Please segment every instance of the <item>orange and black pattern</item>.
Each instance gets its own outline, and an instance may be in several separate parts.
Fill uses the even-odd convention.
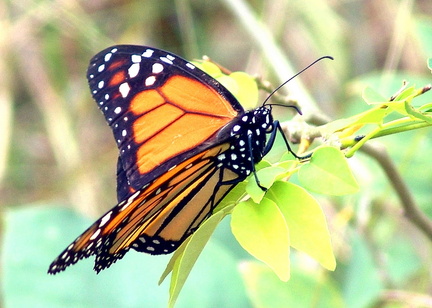
[[[190,63],[173,54],[158,49],[142,46],[121,45],[111,47],[99,53],[91,60],[87,76],[92,94],[113,132],[119,151],[117,170],[117,190],[118,204],[102,216],[60,254],[50,266],[48,272],[54,275],[83,258],[96,255],[94,270],[98,272],[108,267],[123,256],[130,248],[152,254],[167,254],[172,252],[208,218],[214,208],[233,187],[255,171],[254,166],[269,150],[273,143],[276,126],[272,119],[270,106],[263,106],[251,111],[245,111],[231,93],[217,81]],[[268,133],[272,137],[267,141]]]

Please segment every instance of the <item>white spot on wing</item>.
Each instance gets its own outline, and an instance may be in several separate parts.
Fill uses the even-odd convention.
[[[126,203],[124,204],[120,210],[121,211],[125,210],[135,199],[140,193],[140,191],[136,191],[133,195],[128,198]]]
[[[152,66],[152,72],[155,74],[157,74],[163,71],[163,67],[164,68],[162,64],[158,63],[154,63]]]
[[[114,110],[114,113],[119,114],[121,112],[122,108],[118,106],[118,108],[117,106]]]
[[[155,51],[151,49],[147,49],[142,55],[144,57],[148,58],[152,56],[154,52]]]
[[[151,76],[147,78],[146,77],[145,84],[147,86],[151,86],[156,82],[156,78],[155,76]]]
[[[140,63],[142,58],[141,57],[140,55],[132,55],[131,58],[132,62],[135,63]]]
[[[127,97],[128,93],[129,95],[130,88],[129,84],[126,82],[122,83],[119,87],[119,91],[123,98]]]
[[[111,59],[112,55],[112,53],[110,52],[106,54],[104,58],[104,61],[107,62]]]
[[[101,231],[101,229],[97,229],[92,235],[90,238],[90,240],[93,240],[98,237]]]
[[[139,72],[140,68],[140,64],[139,63],[135,63],[131,65],[128,70],[128,75],[129,73],[130,78],[133,78],[137,76]]]
[[[112,211],[109,212],[102,218],[100,223],[99,226],[100,227],[104,226],[110,219],[112,214]]]
[[[169,64],[173,64],[172,60],[168,58],[169,54],[167,57],[160,57],[160,60],[164,62]]]

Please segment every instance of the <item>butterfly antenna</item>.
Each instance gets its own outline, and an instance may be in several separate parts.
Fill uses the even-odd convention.
[[[267,101],[281,88],[284,86],[293,79],[314,65],[318,62],[324,59],[329,59],[334,60],[334,58],[330,56],[324,56],[317,59],[307,66],[298,72],[280,85],[270,93],[264,101],[262,106],[266,105]],[[301,113],[298,107],[294,106],[288,106],[294,108],[300,115]],[[271,104],[274,105],[278,105],[276,104]]]

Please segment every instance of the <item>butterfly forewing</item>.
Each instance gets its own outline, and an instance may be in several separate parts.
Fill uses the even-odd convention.
[[[119,201],[183,160],[196,154],[212,144],[211,140],[219,130],[244,110],[228,91],[213,79],[190,63],[176,56],[160,50],[141,46],[127,46],[109,48],[101,52],[92,59],[88,71],[89,84],[93,95],[113,131],[120,153],[118,167],[118,197]]]

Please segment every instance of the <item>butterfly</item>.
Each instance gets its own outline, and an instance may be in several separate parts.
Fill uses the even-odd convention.
[[[281,129],[278,121],[273,120],[270,104],[246,112],[238,101],[223,85],[191,63],[172,53],[147,46],[119,45],[104,49],[90,60],[87,76],[92,95],[112,130],[119,150],[117,169],[117,204],[94,223],[62,252],[50,265],[48,273],[55,274],[84,258],[95,255],[94,271],[99,272],[123,257],[130,249],[155,255],[171,253],[211,215],[213,210],[236,184],[245,180],[249,175],[254,174],[256,181],[255,165],[271,150],[277,131]]]

